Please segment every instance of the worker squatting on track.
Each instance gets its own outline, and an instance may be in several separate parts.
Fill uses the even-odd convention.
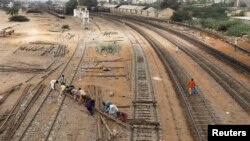
[[[122,122],[126,122],[127,118],[127,114],[124,112],[119,111],[116,105],[115,105],[110,101],[104,101],[102,102],[103,110],[103,111],[107,112],[114,117],[115,117],[122,121]]]
[[[51,89],[54,90],[55,90],[55,86],[58,82],[58,80],[51,80],[50,85],[51,83]]]
[[[59,102],[62,96],[62,95],[66,93],[72,96],[74,100],[74,101],[78,101],[78,104],[83,104],[86,108],[90,114],[90,115],[94,115],[95,99],[92,99],[82,88],[78,88],[78,89],[73,85],[72,84],[68,85],[66,85],[66,80],[63,74],[59,79],[60,80],[51,80],[50,85],[51,83],[51,89],[55,90],[55,86],[59,81],[60,83],[61,84],[58,99]],[[110,101],[103,101],[102,104],[103,108],[102,110],[107,113],[116,118],[117,118],[123,122],[126,122],[127,118],[127,114],[118,110],[117,106]]]

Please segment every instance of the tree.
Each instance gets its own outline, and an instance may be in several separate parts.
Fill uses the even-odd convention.
[[[163,0],[163,1],[160,6],[162,8],[160,9],[168,8],[168,7],[176,10],[180,7],[179,6],[178,0]]]
[[[69,0],[65,5],[66,14],[68,15],[72,15],[73,14],[73,10],[76,8],[77,4],[77,0]]]
[[[97,6],[98,3],[97,0],[79,0],[79,5],[87,6],[88,8]]]
[[[171,20],[175,21],[180,22],[192,19],[192,17],[190,16],[188,12],[184,11],[177,11],[175,12],[174,12],[171,18]]]
[[[14,6],[10,8],[8,8],[10,7],[6,8],[6,14],[10,14],[13,18],[13,16],[18,14],[18,10],[20,10],[16,7]]]
[[[51,0],[47,0],[49,1],[46,1],[47,6],[48,5],[52,5],[52,1]]]
[[[101,6],[103,7],[103,5],[107,2],[105,1],[100,1]]]

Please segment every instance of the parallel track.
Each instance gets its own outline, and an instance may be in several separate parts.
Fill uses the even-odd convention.
[[[233,68],[240,72],[242,72],[248,75],[250,75],[250,66],[247,65],[239,61],[232,57],[227,55],[224,53],[220,51],[215,49],[209,45],[202,42],[187,35],[177,31],[169,28],[170,27],[163,26],[152,21],[148,21],[147,19],[132,17],[134,16],[124,15],[123,16],[112,14],[107,14],[101,13],[104,15],[111,16],[128,20],[138,21],[152,26],[166,31],[173,34],[174,35],[178,36],[196,46],[210,54],[216,58],[229,65]]]
[[[158,34],[166,39],[176,46],[177,46],[184,52],[188,55],[198,64],[205,70],[222,86],[241,106],[249,115],[250,113],[250,98],[249,93],[250,95],[250,90],[235,79],[230,75],[222,70],[222,69],[206,59],[206,58],[195,51],[187,47],[188,45],[183,44],[183,43],[176,38],[168,34],[166,34],[161,30],[154,28],[151,26],[146,25],[147,28],[154,31]],[[145,24],[138,23],[140,24],[145,26]]]
[[[61,99],[57,99],[57,96],[53,96],[52,93],[54,91],[50,90],[49,90],[38,109],[29,122],[22,134],[19,138],[18,140],[20,141],[23,140],[29,140],[28,138],[31,136],[35,136],[33,135],[29,135],[30,132],[32,132],[32,130],[37,130],[41,131],[42,130],[41,128],[43,127],[37,127],[36,122],[38,122],[42,120],[47,120],[42,118],[44,112],[45,113],[47,109],[49,108],[45,106],[52,101],[58,101],[57,106],[54,105],[54,106],[50,108],[50,110],[49,112],[53,115],[47,115],[50,117],[46,119],[49,120],[45,125],[41,125],[44,126],[46,126],[46,134],[43,134],[43,136],[39,138],[39,136],[34,137],[32,138],[36,138],[40,140],[45,140],[47,141],[50,136],[52,130],[57,119],[58,115],[60,111],[64,101],[66,97],[64,94]],[[60,74],[60,75],[64,74],[66,79],[71,81],[66,83],[69,83],[70,85],[74,78],[80,63],[82,60],[85,50],[83,51],[82,52],[78,40],[77,46],[75,50],[65,66]],[[77,68],[75,71],[73,67],[75,63],[71,60],[79,60],[80,57],[80,60],[77,66]],[[72,77],[72,71],[74,72]],[[78,53],[79,55],[76,54]]]
[[[201,91],[199,89],[199,95],[193,96],[192,97],[187,95],[186,88],[186,84],[190,78],[189,77],[183,70],[183,69],[175,60],[164,48],[159,42],[155,41],[153,37],[145,32],[141,29],[127,22],[125,22],[126,24],[127,25],[142,35],[152,46],[154,50],[155,50],[167,71],[173,83],[173,85],[178,96],[182,102],[183,109],[184,108],[187,112],[185,113],[189,124],[195,139],[201,141],[206,140],[207,138],[207,125],[216,124],[217,122],[215,117],[205,100]],[[120,21],[120,22],[124,22],[125,21]]]
[[[250,113],[250,98],[249,93],[250,95],[250,90],[235,79],[230,75],[223,71],[222,69],[211,62],[210,62],[203,56],[191,49],[187,47],[185,47],[189,45],[185,45],[172,35],[166,34],[167,32],[164,33],[162,29],[165,31],[166,28],[147,22],[145,23],[133,21],[137,24],[144,26],[145,26],[151,30],[152,30],[161,36],[169,41],[173,44],[177,46],[193,59],[198,64],[205,70],[223,87],[238,103],[249,115]],[[248,67],[243,67],[242,69],[241,65],[235,65],[235,69],[236,68],[246,71],[248,70]],[[223,60],[226,60],[230,62],[227,58],[227,57]],[[235,64],[235,62],[232,62],[231,65]]]
[[[186,107],[187,111],[187,115],[193,128],[194,136],[197,140],[206,140],[207,136],[207,125],[210,124],[214,124],[216,123],[216,119],[212,112],[210,110],[201,92],[199,90],[199,95],[198,95],[191,97],[187,95],[187,91],[185,93],[186,83],[189,79],[189,77],[185,75],[183,75],[183,71],[181,67],[179,65],[163,47],[163,46],[155,41],[154,38],[149,35],[142,30],[131,24],[127,23],[126,24],[144,36],[152,46],[159,56],[169,74],[169,75],[172,80],[174,84],[175,90],[178,95],[182,100],[184,105],[182,106]]]

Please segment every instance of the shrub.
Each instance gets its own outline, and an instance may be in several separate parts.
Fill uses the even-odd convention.
[[[190,15],[189,16],[188,12],[182,11],[177,11],[175,12],[174,12],[171,18],[171,20],[178,22],[186,21],[192,19]]]
[[[237,24],[228,29],[225,33],[226,35],[233,36],[241,37],[243,35],[249,35],[250,31],[250,24],[244,23],[240,23],[242,24]]]
[[[192,19],[194,20],[188,20],[184,22],[190,25],[194,25],[199,26],[200,25],[200,21],[196,19]]]
[[[104,53],[109,54],[113,54],[118,53],[121,49],[121,47],[117,44],[106,44],[108,45],[103,45],[99,47],[96,48],[96,51],[101,54]]]
[[[215,29],[218,31],[224,31],[225,32],[226,31],[233,26],[239,24],[241,24],[241,22],[234,20],[232,21],[218,21],[215,26]]]
[[[13,16],[9,18],[10,21],[23,22],[29,21],[29,19],[28,18],[24,16],[16,15],[17,16]]]
[[[70,28],[68,24],[65,24],[64,26],[63,24],[61,28],[63,33],[65,30],[69,30]]]
[[[202,19],[200,22],[202,26],[206,28],[210,28],[214,29],[218,31],[224,31],[224,32],[226,31],[233,26],[239,24],[241,24],[241,22],[235,20],[231,21],[225,20],[221,20],[209,18],[210,19]]]
[[[68,24],[64,25],[63,24],[61,28],[64,30],[67,29],[69,30],[70,28]]]
[[[198,18],[208,18],[219,19],[223,19],[227,18],[226,13],[226,9],[216,5],[212,5],[214,6],[201,7],[197,7],[189,6],[184,7],[183,10],[189,12],[187,11],[191,11],[192,12],[192,16]]]
[[[245,16],[245,14],[242,10],[240,13],[236,13],[232,16]]]
[[[200,22],[203,27],[207,28],[211,28],[215,29],[216,25],[216,20],[211,18],[207,18],[209,19],[202,19]]]

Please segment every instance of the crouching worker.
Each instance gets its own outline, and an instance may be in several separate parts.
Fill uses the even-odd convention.
[[[74,85],[70,85],[68,86],[67,84],[66,88],[66,92],[69,94],[72,94],[71,91],[76,88],[75,87]]]
[[[65,91],[66,87],[65,85],[61,85],[60,94],[61,97],[62,95]]]
[[[104,101],[102,102],[103,110],[106,111],[107,111],[107,110],[112,103],[111,101]]]
[[[86,95],[83,96],[83,100],[84,104],[89,100],[92,98],[90,96],[86,94]]]
[[[116,105],[112,104],[111,104],[106,111],[107,112],[112,115],[112,116],[117,117],[117,114],[116,114],[118,111],[118,109]]]
[[[123,112],[119,112],[119,111],[115,114],[117,114],[118,119],[122,121],[122,122],[126,122],[127,118],[127,114]]]
[[[78,103],[81,104],[83,103],[81,102],[86,102],[84,100],[84,96],[86,96],[86,95],[85,91],[80,88],[79,89],[79,99]]]
[[[95,100],[93,99],[89,99],[85,104],[85,105],[87,109],[90,113],[90,115],[93,115],[93,108],[95,105]]]

